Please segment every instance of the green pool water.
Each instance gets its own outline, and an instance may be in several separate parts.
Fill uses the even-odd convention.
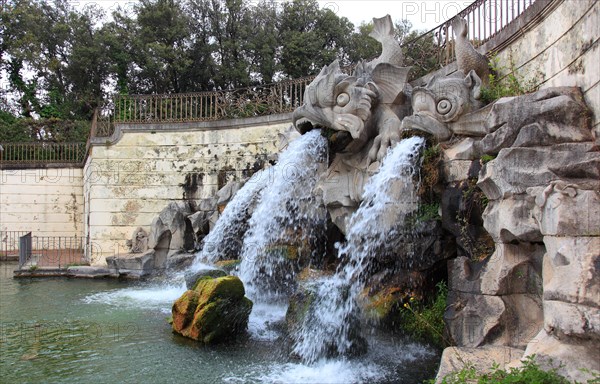
[[[257,303],[251,316],[248,335],[233,343],[207,347],[173,334],[166,321],[172,303],[185,289],[181,280],[145,282],[125,282],[113,280],[51,279],[13,279],[12,274],[17,264],[0,262],[0,383],[286,383],[418,383],[434,374],[439,357],[435,352],[420,345],[391,337],[378,335],[370,338],[370,351],[366,356],[351,360],[341,359],[324,361],[308,366],[289,359],[284,337],[269,325],[285,316],[285,307]]]

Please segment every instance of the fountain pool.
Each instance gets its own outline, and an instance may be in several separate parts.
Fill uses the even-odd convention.
[[[247,336],[233,343],[207,347],[174,334],[166,320],[173,302],[185,289],[183,280],[171,279],[169,285],[159,281],[129,282],[110,280],[12,279],[12,271],[18,266],[14,263],[1,263],[0,268],[0,381],[8,383],[141,383],[180,383],[184,382],[205,383],[359,383],[419,383],[435,374],[439,357],[433,350],[402,338],[374,334],[369,337],[370,352],[359,359],[321,360],[309,365],[290,360],[287,344],[277,327],[268,327],[269,322],[280,321],[285,315],[285,307],[257,304],[251,316]]]

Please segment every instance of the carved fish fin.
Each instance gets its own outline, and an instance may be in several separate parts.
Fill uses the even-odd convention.
[[[407,78],[411,67],[400,67],[387,63],[378,63],[372,71],[372,78],[378,89],[379,93],[379,100],[383,103],[393,103],[396,98],[403,90],[407,82]]]
[[[373,38],[379,42],[383,42],[385,38],[389,36],[394,37],[394,26],[390,15],[389,14],[381,18],[373,18],[374,27],[373,31],[368,35]]]

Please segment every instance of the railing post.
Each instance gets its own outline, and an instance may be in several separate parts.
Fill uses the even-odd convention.
[[[31,256],[32,250],[32,242],[31,231],[25,235],[20,237],[19,242],[19,270],[24,266]]]

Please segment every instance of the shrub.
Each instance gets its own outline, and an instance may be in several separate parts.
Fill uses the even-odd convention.
[[[537,91],[545,75],[539,70],[532,76],[519,74],[511,54],[509,54],[509,66],[503,66],[496,55],[491,55],[489,65],[491,74],[489,76],[489,85],[481,87],[481,100],[488,103],[503,97],[516,96]],[[507,73],[504,75],[500,74]]]
[[[499,368],[497,364],[493,365],[490,372],[486,373],[478,373],[473,366],[466,366],[459,371],[453,372],[445,376],[442,380],[442,384],[461,384],[465,383],[492,384],[570,384],[570,381],[556,372],[558,368],[554,368],[547,371],[541,368],[535,361],[535,355],[531,355],[524,360],[522,366],[517,368],[511,368],[507,371]],[[596,384],[600,382],[598,376],[594,374],[594,379],[588,380],[587,384]],[[433,378],[425,383],[432,384],[436,382]]]
[[[448,292],[446,283],[442,281],[436,285],[437,292],[431,301],[421,301],[411,297],[410,302],[404,304],[404,308],[401,311],[401,328],[409,335],[419,340],[429,342],[436,346],[442,348],[450,344],[444,339],[444,333],[445,325],[443,317],[445,311]]]

